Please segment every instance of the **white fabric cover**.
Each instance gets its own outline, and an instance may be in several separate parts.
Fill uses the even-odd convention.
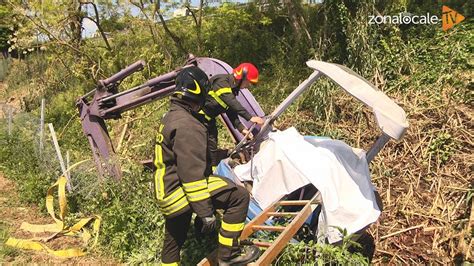
[[[386,95],[381,91],[377,90],[376,87],[359,75],[350,69],[344,66],[315,60],[310,60],[306,62],[309,67],[323,73],[339,85],[350,94],[365,104],[373,110],[378,124],[382,131],[391,137],[397,140],[401,139],[407,130],[409,125],[407,120],[405,111]]]
[[[320,221],[326,223],[326,236],[331,243],[340,240],[340,235],[335,227],[346,228],[349,234],[353,233],[376,221],[380,215],[380,211],[375,201],[374,188],[370,181],[370,176],[365,154],[362,150],[352,148],[342,141],[310,137],[306,139],[292,127],[284,131],[271,132],[268,139],[262,145],[260,150],[254,157],[253,162],[235,167],[234,172],[241,181],[254,180],[252,194],[262,209],[284,196],[305,185],[311,183],[320,191],[323,199],[323,211],[326,217],[320,216]]]

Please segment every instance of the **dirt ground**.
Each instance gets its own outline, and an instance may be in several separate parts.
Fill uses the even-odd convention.
[[[23,239],[46,236],[48,235],[34,234],[20,230],[20,226],[22,222],[28,222],[34,224],[43,224],[52,223],[52,218],[40,212],[39,208],[36,206],[27,205],[20,203],[14,182],[7,179],[0,173],[0,264],[18,264],[29,263],[52,264],[101,264],[114,265],[119,264],[112,259],[106,257],[98,252],[93,252],[81,257],[69,259],[60,259],[41,251],[30,251],[17,249],[9,247],[4,244],[8,237],[13,237]],[[81,247],[81,240],[70,237],[63,237],[52,240],[46,244],[53,249],[59,249]]]

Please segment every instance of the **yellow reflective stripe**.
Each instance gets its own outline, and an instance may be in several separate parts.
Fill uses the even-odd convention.
[[[215,99],[217,103],[225,109],[229,108],[228,107],[228,105],[218,96],[212,91],[208,93],[210,94],[209,95]]]
[[[227,183],[223,181],[218,181],[220,182],[214,182],[210,184],[209,184],[208,188],[209,192],[211,192],[223,187],[227,185]]]
[[[167,214],[170,213],[174,212],[175,210],[180,209],[180,207],[187,204],[189,202],[186,199],[186,197],[183,197],[179,199],[179,200],[172,204],[166,207],[162,208],[161,208],[163,212]]]
[[[206,181],[206,184],[201,185],[197,186],[194,186],[190,188],[184,188],[185,192],[188,193],[189,193],[202,190],[207,188],[208,185]]]
[[[164,208],[168,207],[171,204],[178,199],[184,196],[184,193],[182,188],[181,187],[177,187],[179,188],[177,189],[168,196],[162,200],[160,200],[158,201],[160,206]]]
[[[194,81],[196,88],[193,90],[192,90],[188,88],[187,91],[192,93],[198,95],[201,93],[201,89],[199,85],[195,79]]]
[[[207,184],[207,180],[205,179],[201,179],[201,180],[190,182],[182,183],[185,188],[194,186],[196,185]]]
[[[180,200],[165,208],[162,208],[162,210],[165,215],[169,215],[174,213],[180,210],[185,207],[189,204],[186,198],[187,197],[184,197],[180,199]]]
[[[208,188],[209,192],[211,192],[223,187],[227,185],[227,184],[222,178],[215,176],[209,176],[209,181]]]
[[[205,179],[201,179],[203,180],[193,181],[195,182],[182,183],[183,186],[185,191],[188,192],[190,192],[203,189],[207,187],[207,180]]]
[[[201,111],[200,109],[199,114],[205,115],[204,116],[206,120],[210,121],[212,118],[206,114],[202,109]]]
[[[215,176],[209,176],[208,180],[210,181],[208,182],[217,181],[223,181],[223,179],[219,177]]]
[[[237,232],[242,231],[244,227],[244,223],[238,223],[234,224],[226,223],[223,221],[222,220],[222,224],[221,228],[224,230],[231,232]]]
[[[208,193],[208,192],[207,185],[205,189],[198,190],[200,191],[187,192],[186,195],[189,196],[197,196],[199,195]]]
[[[209,95],[216,100],[219,105],[221,105],[224,109],[228,109],[228,106],[219,96],[225,93],[232,93],[232,89],[230,88],[222,88],[216,91],[211,91],[210,90]]]
[[[210,181],[208,185],[209,187],[211,184],[222,183],[227,183],[225,181],[221,180],[217,181]]]
[[[210,198],[210,194],[208,190],[206,188],[205,190],[191,193],[187,193],[187,199],[191,202],[196,202],[205,199]]]
[[[155,158],[154,163],[157,169],[155,173],[155,190],[156,196],[158,200],[163,200],[164,196],[164,180],[163,180],[165,173],[166,167],[165,169],[165,165],[163,162],[163,157],[161,143],[163,139],[163,137],[161,133],[165,125],[161,124],[158,131],[156,139],[158,141],[156,145],[155,146]]]
[[[179,266],[179,263],[178,262],[168,263],[161,262],[161,265],[164,266]]]
[[[223,236],[220,234],[219,235],[218,240],[220,244],[233,247],[233,240],[232,238],[228,238]]]
[[[220,96],[221,94],[228,93],[232,93],[232,89],[229,87],[225,87],[227,88],[223,88],[219,89],[215,92],[217,96]]]
[[[163,162],[162,161],[162,150],[161,146],[159,144],[155,145],[155,159],[154,163],[157,169],[156,168],[155,177],[155,190],[156,196],[158,200],[162,200],[164,196],[164,183],[163,179],[165,172],[165,166]]]
[[[164,197],[163,201],[170,201],[175,198],[184,194],[183,188],[179,187],[177,189],[165,198]]]
[[[191,202],[196,202],[206,199],[210,198],[210,194],[209,193],[206,195],[204,195],[198,198],[194,198],[188,197],[188,200]]]

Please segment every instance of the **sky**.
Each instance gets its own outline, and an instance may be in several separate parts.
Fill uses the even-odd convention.
[[[88,19],[84,19],[83,21],[83,25],[82,25],[84,29],[82,35],[82,36],[86,38],[89,37],[93,36],[94,34],[97,30],[97,25],[96,27],[95,23]]]

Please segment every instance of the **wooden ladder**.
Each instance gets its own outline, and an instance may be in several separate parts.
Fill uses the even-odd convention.
[[[289,200],[277,201],[268,207],[246,225],[242,231],[240,239],[245,240],[257,231],[266,231],[281,232],[279,236],[272,242],[253,241],[255,245],[261,248],[266,248],[265,252],[261,255],[257,261],[250,264],[251,266],[260,265],[269,265],[280,253],[314,211],[318,204],[323,203],[319,192],[310,200]],[[287,217],[290,216],[294,217],[287,226],[269,226],[263,224],[271,217]],[[206,266],[217,265],[217,249],[197,264],[200,266]],[[304,206],[299,212],[278,212],[278,206]]]

